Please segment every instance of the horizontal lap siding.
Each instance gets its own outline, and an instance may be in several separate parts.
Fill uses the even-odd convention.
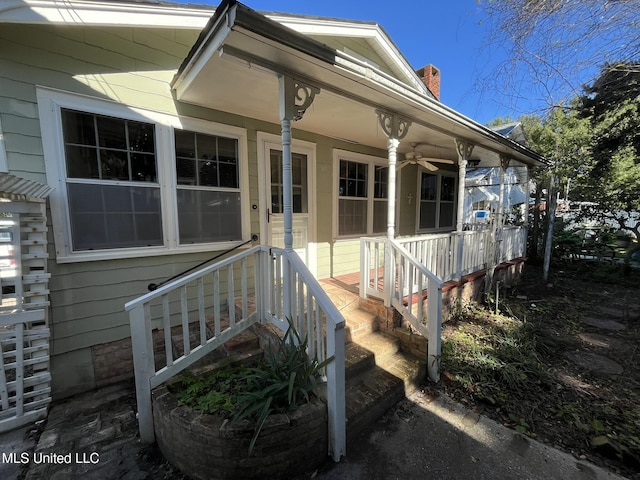
[[[43,26],[3,25],[0,31],[0,111],[10,173],[47,183],[36,99],[36,85],[68,91],[160,112],[176,114],[176,106],[169,86],[180,64],[197,38],[198,32],[156,29],[61,27]],[[49,261],[52,320],[54,378],[56,370],[64,373],[58,376],[56,391],[67,393],[92,387],[91,350],[93,346],[124,339],[130,335],[128,315],[123,311],[125,303],[147,292],[147,284],[160,281],[213,256],[216,252],[62,264],[56,264],[52,233],[51,216],[49,212]],[[353,149],[352,145],[293,129],[294,137],[317,144],[317,239],[318,259],[318,277],[324,277],[357,271],[359,267],[359,241],[335,242],[331,228],[334,205],[332,148]],[[180,114],[246,128],[248,142],[250,203],[244,213],[250,215],[251,233],[260,233],[260,210],[250,207],[259,202],[256,131],[280,134],[280,126],[186,104],[180,106]],[[385,157],[386,152],[358,145],[357,151]]]
[[[332,266],[333,276],[337,276],[360,271],[360,241],[358,239],[351,241],[338,241],[333,246]]]
[[[192,31],[181,32],[153,29],[135,31],[130,28],[100,28],[3,25],[0,31],[0,112],[10,173],[45,183],[46,179],[36,96],[36,85],[50,87],[168,113],[175,113],[176,108],[170,92],[170,80],[199,33]],[[49,213],[49,270],[52,274],[50,286],[54,391],[64,394],[93,387],[90,347],[130,336],[128,315],[123,311],[125,303],[147,292],[147,284],[158,282],[212,256],[212,252],[149,258],[67,264],[57,265],[51,234],[53,230]]]

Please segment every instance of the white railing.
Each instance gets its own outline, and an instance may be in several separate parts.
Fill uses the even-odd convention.
[[[296,253],[257,245],[246,251],[190,274],[126,304],[125,309],[129,312],[134,363],[140,434],[142,442],[152,443],[155,438],[152,413],[151,390],[173,376],[179,373],[244,330],[257,323],[271,322],[284,330],[288,325],[287,318],[291,319],[302,336],[307,335],[310,355],[321,361],[331,357],[335,358],[325,369],[329,426],[329,452],[337,462],[346,452],[344,356],[344,319]]]
[[[398,243],[408,250],[421,264],[443,281],[458,279],[462,276],[482,269],[486,267],[486,252],[490,244],[491,234],[489,230],[479,230],[456,233],[433,235],[427,235],[418,237],[398,238]]]
[[[360,296],[381,298],[387,306],[393,305],[420,333],[428,338],[430,366],[429,375],[434,379],[437,375],[437,364],[440,354],[440,333],[442,298],[442,283],[451,280],[458,280],[464,275],[485,269],[495,247],[490,229],[401,238],[391,241],[384,238],[361,238]],[[525,256],[527,232],[526,227],[516,227],[508,226],[498,232],[498,263]],[[428,298],[427,306],[426,325],[423,298],[425,290]]]
[[[428,339],[427,371],[430,379],[436,382],[439,381],[439,370],[441,354],[442,295],[442,287],[444,282],[431,272],[397,241],[387,241],[387,247],[392,259],[389,268],[390,272],[386,277],[385,282],[390,287],[392,304],[411,324],[419,333]],[[427,291],[427,311],[425,311],[423,293]]]
[[[523,226],[505,226],[499,233],[500,246],[499,250],[498,263],[504,262],[523,257],[526,255],[527,239],[527,228]]]

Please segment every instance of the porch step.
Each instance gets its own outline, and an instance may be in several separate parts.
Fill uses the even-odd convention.
[[[351,379],[356,377],[366,371],[375,367],[375,357],[374,353],[366,349],[355,343],[351,342],[345,345],[345,377],[347,382]]]
[[[355,309],[344,310],[340,311],[345,318],[348,337],[347,340],[356,341],[378,330],[378,320],[375,314],[359,309]]]
[[[404,398],[405,394],[402,380],[379,367],[375,366],[370,368],[353,378],[348,379],[346,383],[346,396],[347,440],[352,441],[369,426],[382,416],[385,412],[399,401]]]
[[[375,358],[375,365],[402,380],[405,388],[405,393],[409,393],[416,389],[426,376],[426,363],[409,353],[400,351],[399,340],[396,338],[380,332],[374,332],[358,339],[356,343],[361,347],[374,354]]]

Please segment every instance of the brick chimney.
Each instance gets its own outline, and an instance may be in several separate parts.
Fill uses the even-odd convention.
[[[430,92],[431,92],[438,101],[440,101],[440,73],[439,69],[434,66],[429,64],[416,72]]]

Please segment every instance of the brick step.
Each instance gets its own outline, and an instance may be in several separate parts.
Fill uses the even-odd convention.
[[[381,332],[373,332],[358,339],[356,343],[360,346],[371,352],[375,355],[375,364],[379,367],[401,379],[405,386],[405,393],[409,393],[416,389],[426,376],[426,363],[410,353],[401,351],[400,340],[397,338]]]
[[[387,372],[381,368],[374,366],[346,382],[346,401],[347,435],[348,441],[352,441],[369,426],[379,418],[390,408],[405,397],[403,382],[401,379]]]
[[[378,330],[378,320],[376,315],[359,309],[352,309],[354,310],[342,311],[341,312],[344,316],[349,335],[348,339],[355,341],[369,334]]]
[[[366,349],[355,343],[352,342],[345,345],[345,377],[347,381],[356,377],[368,369],[375,367],[375,357],[374,353]]]
[[[360,346],[374,353],[376,360],[376,365],[380,365],[380,361],[385,357],[394,355],[400,351],[400,344],[398,339],[381,332],[371,332],[356,339],[354,342]]]
[[[404,385],[405,394],[409,394],[419,387],[426,377],[426,362],[408,353],[402,352],[397,352],[396,354],[384,357],[376,361],[377,365],[384,370],[402,380]]]

